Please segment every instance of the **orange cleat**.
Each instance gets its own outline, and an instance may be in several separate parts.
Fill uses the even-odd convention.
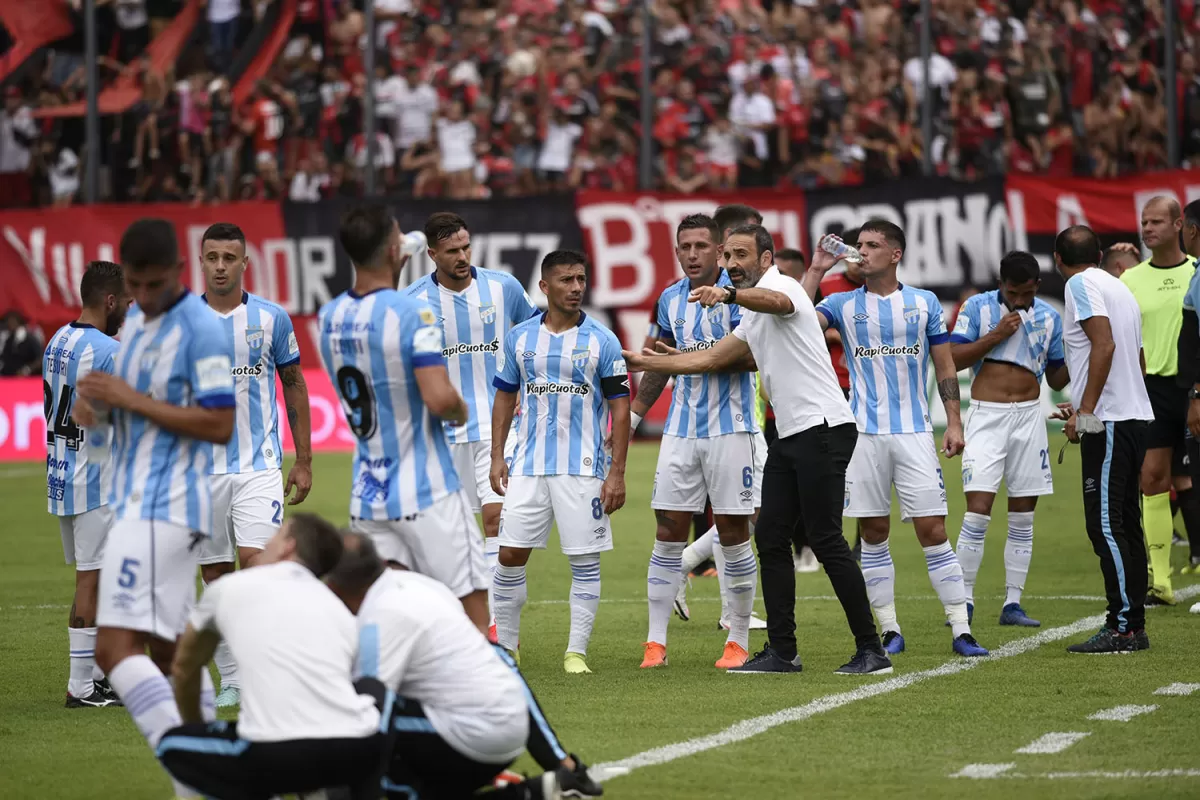
[[[642,669],[667,666],[666,648],[665,645],[653,642],[644,642],[645,656],[640,666]]]
[[[726,642],[722,657],[714,665],[720,669],[730,669],[743,666],[748,658],[748,652],[739,645],[733,642]]]
[[[488,628],[487,636],[488,642],[494,645],[498,643],[497,626],[493,621]]]

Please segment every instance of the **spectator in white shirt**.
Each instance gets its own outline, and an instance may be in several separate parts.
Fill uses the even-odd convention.
[[[756,77],[748,77],[744,83],[744,91],[733,95],[729,111],[729,117],[739,131],[752,141],[756,158],[764,162],[769,156],[767,133],[776,125],[776,111],[774,103],[761,89],[761,81]]]
[[[720,116],[704,134],[704,143],[707,148],[710,177],[712,188],[719,190],[730,190],[736,188],[741,141],[728,116]]]
[[[240,0],[207,0],[207,19],[209,26],[212,63],[219,71],[224,72],[232,60],[238,28],[238,20],[240,13]]]
[[[576,142],[582,135],[582,127],[570,121],[565,108],[557,105],[546,122],[544,137],[537,163],[543,191],[564,191],[567,185],[566,178],[572,162]]]
[[[475,185],[474,169],[476,162],[474,148],[476,140],[476,128],[465,116],[461,101],[452,101],[448,105],[443,116],[437,120],[437,142],[441,160],[440,167],[446,182],[446,189],[449,197],[458,199],[469,198],[474,195]]]
[[[128,64],[133,62],[146,48],[149,43],[149,24],[145,0],[115,0],[114,12],[119,30],[119,55],[122,63]]]
[[[0,174],[9,173],[24,173],[28,171],[31,159],[31,149],[37,137],[38,129],[28,106],[24,104],[19,89],[15,86],[10,86],[5,91],[5,102],[3,110],[0,110]]]
[[[300,160],[290,186],[289,199],[293,202],[316,202],[320,200],[330,184],[330,179],[324,155],[318,152],[310,159],[306,158]]]
[[[396,147],[401,150],[407,150],[418,142],[431,138],[433,121],[438,111],[439,99],[437,92],[423,76],[421,67],[411,64],[406,68],[404,77],[396,86],[395,94],[391,98],[397,112],[395,133]]]

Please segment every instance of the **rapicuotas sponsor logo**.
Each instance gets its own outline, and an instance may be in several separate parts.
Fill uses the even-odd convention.
[[[499,342],[497,338],[489,342],[477,343],[460,343],[443,349],[442,353],[444,357],[449,358],[454,356],[476,354],[480,353],[493,354],[497,353],[499,349]]]
[[[231,369],[232,376],[236,378],[241,377],[261,377],[265,372],[265,365],[260,361],[252,365],[239,365]]]
[[[853,351],[853,357],[858,358],[873,358],[879,356],[918,356],[922,353],[920,344],[914,344],[903,346],[882,345],[877,347],[856,346]]]
[[[679,347],[680,353],[686,353],[706,350],[715,347],[718,342],[715,340],[703,340]]]
[[[525,391],[529,394],[535,396],[541,396],[553,394],[566,394],[586,396],[591,392],[591,386],[584,384],[560,383],[556,382],[542,383],[529,382],[525,386]]]

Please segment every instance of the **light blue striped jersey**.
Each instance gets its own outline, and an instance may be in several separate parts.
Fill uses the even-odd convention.
[[[984,361],[995,361],[1013,364],[1026,369],[1040,379],[1047,367],[1057,367],[1066,362],[1062,338],[1062,320],[1057,311],[1042,299],[1035,297],[1032,309],[1020,311],[1023,324],[1014,334],[988,352],[981,361],[972,366],[973,373],[977,374]],[[991,332],[1009,311],[1000,298],[999,289],[972,296],[961,306],[950,340],[954,343],[972,343]]]
[[[508,273],[472,267],[472,283],[461,292],[455,292],[438,283],[435,272],[413,283],[404,290],[405,295],[419,299],[430,306],[442,327],[444,339],[443,351],[452,383],[467,403],[469,410],[468,422],[462,426],[444,426],[448,440],[455,444],[491,440],[492,405],[495,393],[493,382],[497,371],[497,357],[508,330],[539,313],[518,280]]]
[[[120,348],[116,357],[114,373],[139,392],[179,407],[232,408],[235,404],[232,371],[232,355],[217,316],[200,297],[186,290],[167,310],[150,320],[134,305],[120,333]],[[167,521],[207,535],[211,533],[211,513],[209,467],[211,444],[176,435],[135,413],[114,408],[114,470],[111,502],[116,518]]]
[[[350,508],[350,517],[369,520],[397,520],[417,513],[461,489],[441,423],[425,407],[416,379],[415,369],[444,365],[442,331],[427,304],[391,289],[380,289],[361,296],[349,290],[319,309],[320,347],[324,366],[340,398],[347,421],[358,441],[353,469]]]
[[[931,347],[949,340],[940,302],[933,293],[901,284],[897,290],[885,297],[868,292],[864,286],[854,291],[834,294],[822,300],[816,308],[842,336],[851,388],[851,405],[860,432],[871,434],[893,434],[931,431],[927,392]]]
[[[553,333],[544,326],[544,313],[513,328],[505,338],[503,356],[495,382],[496,389],[512,393],[521,392],[521,414],[511,472],[512,476],[577,475],[605,478],[609,461],[603,445],[609,428],[608,400],[629,396],[627,368],[615,333],[581,313],[578,324],[563,333]]]
[[[297,341],[289,315],[281,306],[244,291],[241,304],[227,314],[215,312],[222,325],[226,342],[233,354],[233,373],[236,402],[236,414],[234,431],[228,445],[213,445],[211,474],[244,473],[282,468],[282,456],[276,388],[276,370],[299,362],[300,355]]]
[[[81,514],[107,504],[111,485],[111,458],[112,428],[107,422],[85,430],[76,425],[71,416],[77,381],[94,370],[112,374],[118,342],[90,325],[72,322],[57,331],[47,345],[43,359],[44,414],[46,419],[48,512],[59,517]]]
[[[686,438],[705,438],[739,432],[753,432],[758,430],[755,418],[756,391],[752,373],[727,373],[676,376],[663,434]],[[664,289],[657,302],[650,336],[662,339],[683,352],[709,349],[741,323],[742,313],[740,306],[721,304],[708,308],[687,300],[693,286],[686,277]],[[733,284],[722,268],[715,286],[729,286]]]

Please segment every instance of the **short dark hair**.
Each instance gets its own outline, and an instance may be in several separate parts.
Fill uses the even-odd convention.
[[[1196,200],[1187,204],[1183,210],[1183,214],[1185,222],[1200,227],[1200,200]]]
[[[233,223],[221,222],[209,226],[205,231],[201,239],[201,245],[208,241],[236,241],[241,243],[244,247],[246,243],[245,235],[240,227]]]
[[[1112,267],[1114,263],[1123,258],[1131,258],[1136,264],[1138,257],[1127,251],[1110,248],[1104,252],[1100,265],[1101,267],[1108,270]]]
[[[881,234],[889,244],[899,249],[903,253],[906,249],[906,236],[898,225],[886,220],[875,218],[866,221],[859,228],[856,235],[866,232],[871,232]]]
[[[676,235],[677,241],[680,234],[686,230],[708,230],[714,243],[720,242],[721,232],[714,219],[706,214],[698,213],[686,216],[678,225]]]
[[[358,267],[370,267],[375,266],[395,225],[395,220],[390,209],[383,203],[370,203],[353,207],[342,216],[339,231],[339,240],[354,265]]]
[[[142,218],[132,223],[123,234],[119,247],[119,256],[122,266],[126,269],[137,271],[150,268],[177,267],[180,263],[178,242],[173,224],[166,220],[157,218]]]
[[[469,228],[465,220],[460,216],[451,212],[436,212],[428,217],[425,223],[423,231],[427,240],[431,245],[449,238],[460,231],[464,230],[469,232]]]
[[[318,577],[322,577],[336,566],[342,555],[343,547],[342,536],[335,526],[318,515],[310,513],[298,513],[289,517],[288,533],[296,545],[295,555],[298,560]]]
[[[755,240],[756,256],[760,257],[765,252],[771,252],[773,257],[775,256],[775,245],[770,233],[761,224],[743,224],[733,228],[730,232],[730,236],[737,235],[749,235]]]
[[[775,252],[775,260],[778,261],[782,260],[797,261],[803,265],[807,265],[806,257],[802,251],[792,248],[784,248]]]
[[[586,271],[588,267],[587,257],[579,251],[564,249],[550,252],[543,259],[540,266],[540,275],[544,280],[555,267],[582,264]]]
[[[1057,235],[1055,242],[1055,251],[1064,266],[1071,267],[1098,265],[1102,260],[1101,246],[1099,238],[1093,230],[1083,225],[1075,225],[1065,229]]]
[[[97,260],[89,263],[86,267],[80,283],[80,290],[81,302],[84,307],[91,307],[101,302],[107,294],[120,295],[124,292],[124,271],[120,264],[108,261]]]
[[[335,567],[327,573],[326,578],[328,583],[349,592],[363,592],[372,585],[387,568],[370,538],[360,534],[346,531],[341,533],[343,546],[342,553]]]
[[[713,219],[720,233],[732,228],[742,225],[751,224],[761,225],[763,221],[762,214],[752,207],[742,204],[729,204],[718,207],[713,215]]]
[[[1035,256],[1028,252],[1016,250],[1008,253],[1000,260],[1000,277],[1003,282],[1016,285],[1025,283],[1032,280],[1040,280],[1040,266]]]

